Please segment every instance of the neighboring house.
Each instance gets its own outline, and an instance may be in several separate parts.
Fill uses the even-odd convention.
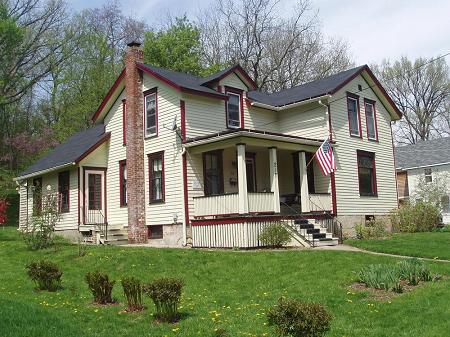
[[[334,244],[338,220],[347,230],[371,217],[383,216],[397,206],[397,197],[391,127],[391,121],[400,119],[401,114],[379,83],[368,66],[357,67],[320,80],[271,94],[257,91],[255,83],[240,66],[235,66],[205,78],[201,78],[144,64],[142,51],[137,43],[130,43],[125,59],[125,67],[92,118],[95,127],[75,135],[15,178],[20,186],[20,226],[25,227],[34,209],[40,206],[43,191],[48,184],[58,191],[62,216],[56,230],[66,233],[97,236],[100,240],[127,239],[131,243],[146,243],[148,239],[152,245],[179,246],[192,243],[194,247],[254,247],[259,245],[258,235],[263,227],[276,221],[285,224],[301,244]],[[329,136],[339,169],[333,174],[324,177],[316,162],[311,160],[315,152]]]
[[[446,179],[450,190],[450,137],[425,141],[421,141],[415,144],[397,147],[395,151],[399,202],[404,202],[414,195],[419,179],[422,178],[426,182],[432,182],[436,179]],[[441,201],[443,220],[446,224],[450,224],[450,194],[442,195]]]

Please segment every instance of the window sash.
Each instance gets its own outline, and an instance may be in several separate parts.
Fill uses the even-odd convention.
[[[222,152],[212,152],[210,153],[205,153],[203,158],[204,162],[204,186],[205,190],[204,192],[206,196],[213,195],[218,195],[223,194],[223,175]]]
[[[101,181],[102,175],[100,174],[91,174],[91,172],[88,176],[88,186],[89,200],[88,209],[91,210],[102,210],[102,185]]]
[[[152,93],[145,96],[145,132],[146,136],[156,135],[157,133],[157,118],[156,93]]]
[[[358,169],[359,191],[361,196],[376,196],[377,194],[376,172],[375,169],[375,159],[373,154],[369,153],[358,153],[357,157],[358,165]]]
[[[433,181],[432,176],[432,169],[430,168],[426,168],[424,169],[425,181],[427,183],[431,183]]]
[[[164,201],[164,166],[163,153],[154,154],[149,156],[150,188],[150,202]]]
[[[377,140],[376,126],[375,119],[375,113],[374,104],[372,103],[367,103],[366,101],[365,105],[366,121],[366,123],[368,138],[372,140]]]
[[[358,101],[356,98],[352,97],[347,97],[348,116],[350,133],[352,136],[356,136],[360,137],[361,136],[360,123],[360,118],[358,108]]]
[[[227,127],[235,128],[239,128],[240,126],[241,103],[241,95],[236,93],[226,92],[229,97],[229,98],[227,102]]]
[[[69,212],[69,208],[70,188],[70,172],[68,171],[63,171],[65,172],[60,172],[58,175],[58,190],[59,198],[58,203],[59,201],[59,212],[64,213],[65,213]]]

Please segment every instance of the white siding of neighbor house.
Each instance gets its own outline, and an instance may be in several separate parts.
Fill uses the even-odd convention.
[[[106,145],[108,150],[106,179],[107,189],[107,211],[108,223],[110,227],[122,227],[128,224],[128,216],[127,207],[120,207],[120,196],[119,161],[126,159],[126,148],[123,144],[123,112],[122,101],[125,97],[125,91],[123,91],[112,106],[105,118],[104,123],[106,132],[111,132],[110,140]]]
[[[315,103],[311,103],[306,105],[278,112],[279,114],[279,128],[281,133],[301,137],[317,139],[325,139],[328,135],[328,117],[326,113],[326,108]]]
[[[424,178],[425,174],[425,167],[418,168],[412,169],[407,170],[408,180],[409,196],[413,196],[417,188],[417,184],[418,184],[421,177]],[[432,172],[432,178],[433,180],[441,178],[447,178],[447,185],[450,186],[450,164],[445,164],[447,165],[442,165],[429,167]]]
[[[368,86],[362,76],[358,76],[332,97],[330,106],[333,132],[333,138],[336,142],[335,153],[337,162],[336,183],[337,211],[339,215],[360,215],[369,214],[382,215],[397,207],[397,197],[395,173],[391,129],[391,117],[373,91],[369,89],[359,92],[358,84],[365,88]],[[378,197],[359,196],[357,156],[357,149],[375,153],[376,171]],[[359,95],[362,132],[362,138],[351,137],[349,133],[346,91]],[[379,142],[368,141],[364,105],[364,97],[376,101],[375,105]]]
[[[143,84],[143,91],[157,87],[158,121],[158,135],[155,137],[147,138],[144,142],[145,159],[146,199],[146,225],[168,225],[174,223],[174,215],[176,214],[178,223],[182,223],[184,219],[183,186],[182,163],[182,148],[180,139],[176,132],[171,129],[174,118],[177,116],[177,125],[180,126],[180,102],[181,96],[179,92],[160,81],[144,73]],[[149,204],[149,163],[147,155],[164,150],[165,203],[161,203]]]

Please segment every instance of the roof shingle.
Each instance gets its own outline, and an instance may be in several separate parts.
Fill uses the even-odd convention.
[[[425,141],[421,141],[415,144],[397,147],[395,148],[396,169],[405,169],[450,163],[450,137],[443,138]]]

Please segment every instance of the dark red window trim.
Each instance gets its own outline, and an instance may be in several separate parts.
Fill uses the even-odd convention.
[[[161,203],[165,202],[165,170],[164,155],[164,151],[159,151],[161,152],[157,152],[149,154],[148,155],[148,162],[149,168],[148,166],[149,174],[149,202],[150,204],[157,203]],[[152,166],[153,168],[152,161],[156,159],[161,159],[162,163],[161,182],[161,192],[162,196],[161,199],[153,199],[153,194],[152,183],[153,177],[152,170]]]
[[[157,137],[159,133],[159,126],[158,119],[159,115],[158,110],[158,92],[157,87],[154,87],[143,92],[143,104],[144,114],[143,112],[144,120],[144,137],[147,138]],[[152,95],[150,94],[155,94],[155,116],[156,132],[155,134],[147,135],[147,130],[146,132],[147,126],[147,120],[146,103],[145,101],[147,96]]]
[[[124,171],[126,168],[126,160],[122,160],[120,161],[119,162],[119,174],[120,194],[120,207],[125,207],[127,206],[126,197],[126,193],[124,193],[124,184],[123,186]],[[125,188],[126,190],[126,186],[125,184]]]
[[[244,128],[244,106],[243,97],[244,91],[240,89],[225,86],[225,94],[231,93],[237,95],[239,95],[239,106],[240,104],[239,111],[239,116],[240,124],[238,128]],[[226,128],[232,129],[236,129],[236,127],[229,126],[228,123],[228,100],[225,101],[226,122]]]
[[[223,194],[224,192],[223,170],[223,149],[218,149],[220,150],[216,150],[202,153],[203,170],[204,188],[204,194],[205,196],[209,196],[211,194],[207,193],[209,184],[206,175],[206,161],[205,156],[213,154],[218,156],[219,170],[219,176],[220,174],[219,181],[220,185],[219,186],[219,190],[220,190],[219,194]]]
[[[181,137],[183,142],[186,141],[186,117],[185,106],[185,102],[184,100],[180,100],[180,106],[181,124]]]
[[[347,106],[348,124],[349,132],[350,136],[360,138],[362,138],[362,131],[361,118],[360,111],[359,96],[349,92],[347,92]],[[359,135],[353,135],[351,132],[350,118],[349,111],[349,98],[356,100],[357,104],[357,114],[359,129]]]
[[[123,99],[122,102],[122,114],[123,134],[123,145],[126,146],[126,99]]]
[[[377,123],[376,108],[375,101],[370,99],[364,98],[364,108],[366,119],[366,129],[367,139],[371,141],[378,141],[378,132]],[[368,121],[367,117],[366,106],[367,104],[372,105],[373,114],[374,122],[375,138],[370,138],[369,135]]]
[[[378,195],[377,183],[376,166],[375,153],[361,150],[357,150],[357,158],[358,178],[358,184],[359,192],[360,196],[369,197],[377,197]],[[372,186],[373,194],[369,194],[369,195],[365,194],[361,194],[360,183],[360,174],[359,157],[362,157],[361,156],[370,158],[372,159],[373,167],[372,166],[373,172],[373,177]]]
[[[70,211],[70,171],[63,171],[58,173],[58,196],[59,194],[58,201],[58,208],[60,213],[69,213]],[[62,183],[63,178],[68,180],[67,181],[67,208],[63,209],[62,206],[62,192],[61,188],[63,184]]]

